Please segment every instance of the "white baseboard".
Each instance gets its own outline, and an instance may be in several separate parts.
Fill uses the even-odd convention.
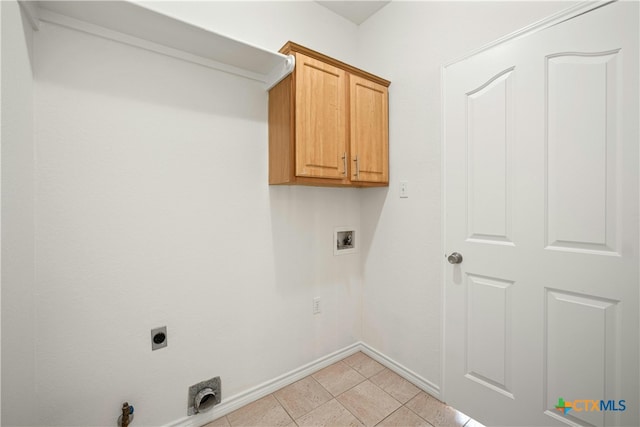
[[[363,342],[358,342],[325,356],[273,379],[265,382],[248,390],[227,398],[223,398],[222,402],[209,411],[199,414],[182,418],[166,425],[165,427],[199,427],[228,414],[251,402],[255,401],[322,369],[359,351],[367,355],[436,398],[440,398],[440,388],[436,385],[429,381]]]
[[[367,343],[360,342],[360,350],[362,352],[415,385],[419,388],[436,398],[440,399],[440,387],[409,369],[392,359],[366,344]]]
[[[270,394],[281,388],[291,384],[328,366],[351,355],[356,353],[362,349],[361,343],[357,342],[342,349],[293,370],[280,376],[256,386],[246,391],[237,394],[228,398],[223,398],[222,402],[209,411],[199,414],[182,418],[166,425],[165,427],[198,427],[230,413],[243,406]]]

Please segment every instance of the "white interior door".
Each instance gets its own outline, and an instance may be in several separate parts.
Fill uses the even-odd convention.
[[[445,316],[444,399],[450,404],[487,425],[612,425],[639,426],[639,334],[638,113],[638,2],[619,2],[600,7],[545,29],[496,46],[445,68],[444,116],[445,196],[445,248],[447,255],[458,251],[463,262],[445,266]]]

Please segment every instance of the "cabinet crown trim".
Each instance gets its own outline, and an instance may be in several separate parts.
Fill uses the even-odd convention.
[[[285,55],[290,55],[297,52],[331,65],[342,69],[354,75],[362,77],[368,80],[372,81],[385,87],[389,87],[391,82],[385,79],[333,58],[291,41],[289,41],[278,51]]]

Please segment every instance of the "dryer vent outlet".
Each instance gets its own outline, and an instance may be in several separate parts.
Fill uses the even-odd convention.
[[[189,416],[206,411],[210,409],[221,402],[221,382],[220,377],[216,377],[209,380],[203,381],[190,387],[188,393],[188,410],[187,412]]]

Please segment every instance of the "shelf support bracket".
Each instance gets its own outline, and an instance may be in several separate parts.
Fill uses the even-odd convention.
[[[282,67],[275,67],[268,75],[265,82],[266,90],[268,91],[294,71],[295,65],[295,56],[291,55],[287,55],[285,60],[282,65]]]

